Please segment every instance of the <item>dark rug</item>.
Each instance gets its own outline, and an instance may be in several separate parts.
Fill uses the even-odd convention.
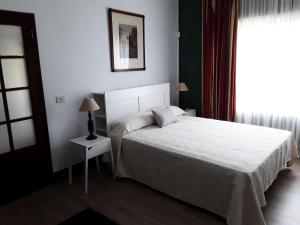
[[[91,209],[87,209],[83,211],[82,211],[63,222],[58,225],[119,225],[103,215]]]

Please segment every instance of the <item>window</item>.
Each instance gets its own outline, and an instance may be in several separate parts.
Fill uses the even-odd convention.
[[[299,90],[300,84],[300,60],[299,56],[300,52],[300,13],[284,13],[281,14],[243,18],[239,20],[238,26],[237,59],[237,113],[255,113],[272,114],[295,117],[300,117],[300,106],[299,102],[300,96]]]

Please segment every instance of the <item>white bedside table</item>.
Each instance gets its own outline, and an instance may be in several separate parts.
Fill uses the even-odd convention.
[[[78,150],[73,152],[75,154],[81,158],[84,159],[85,169],[85,189],[84,193],[87,194],[88,192],[88,161],[89,159],[97,157],[105,153],[110,152],[111,154],[112,163],[112,167],[113,177],[114,175],[114,163],[112,150],[111,145],[111,139],[107,137],[96,135],[98,138],[94,140],[86,140],[86,136],[80,137],[69,141],[70,143],[76,145]],[[69,167],[69,184],[72,184],[72,164],[70,164]],[[99,171],[99,165],[98,158],[96,158],[97,167],[98,173]]]
[[[196,117],[196,110],[194,109],[187,109],[183,110],[187,113],[185,113],[185,116],[189,116]]]

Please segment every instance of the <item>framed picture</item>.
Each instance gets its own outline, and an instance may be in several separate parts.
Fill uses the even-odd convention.
[[[142,15],[122,11],[113,9],[109,9],[108,13],[109,15],[109,31],[110,41],[111,63],[111,69],[113,72],[132,71],[145,70],[145,53],[144,20],[144,16]]]

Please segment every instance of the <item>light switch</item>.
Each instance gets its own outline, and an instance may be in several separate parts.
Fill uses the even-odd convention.
[[[63,96],[56,96],[56,103],[64,103],[65,101],[65,97]]]

